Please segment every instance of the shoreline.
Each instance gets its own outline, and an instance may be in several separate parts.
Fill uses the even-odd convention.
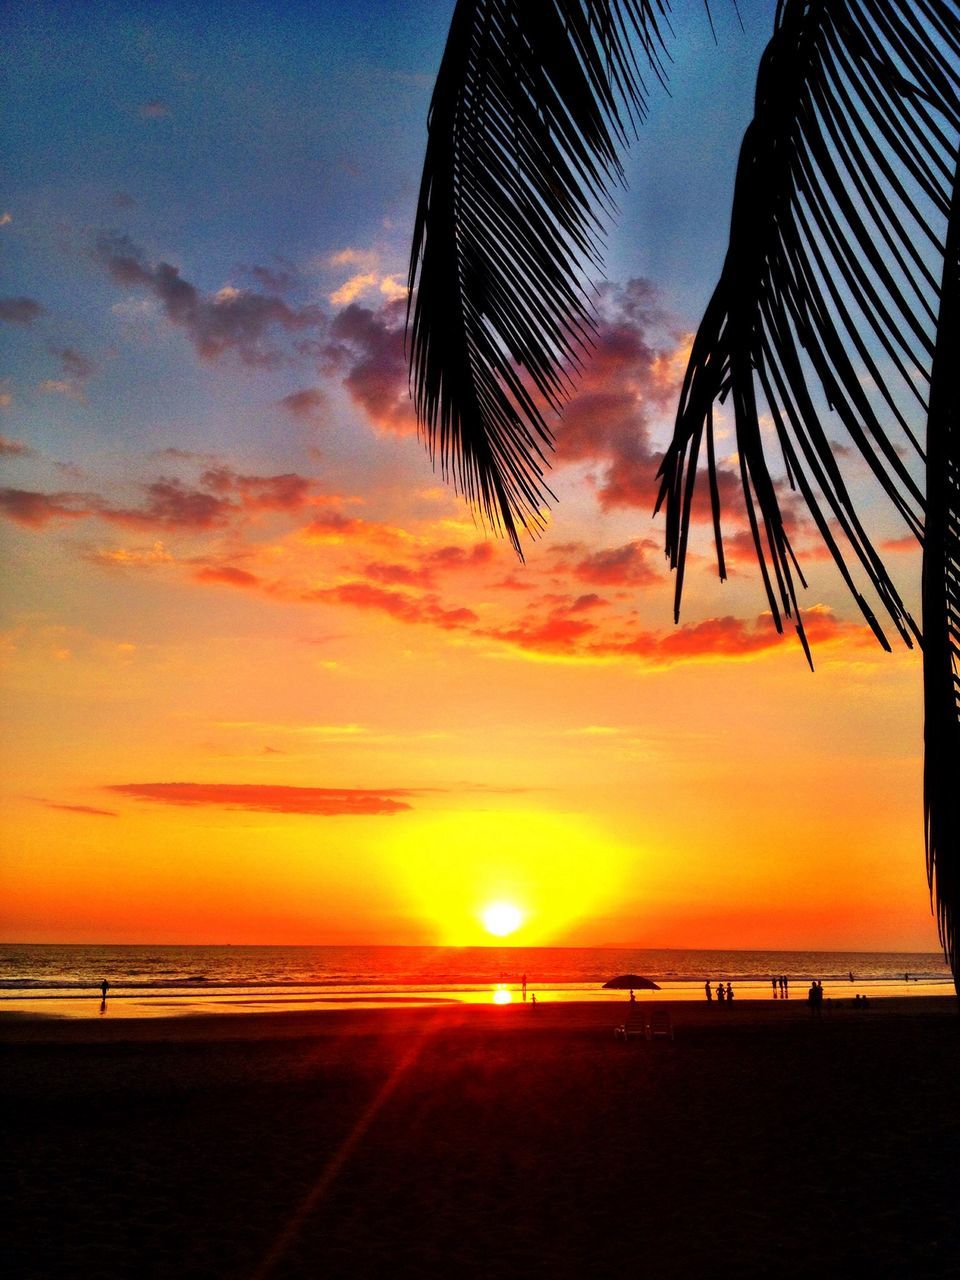
[[[791,1028],[797,1026],[862,1025],[918,1019],[952,1019],[960,1010],[956,995],[889,996],[864,1006],[854,1005],[852,999],[827,1001],[820,1015],[813,1014],[804,997],[781,1001],[740,999],[727,1006],[682,1000],[638,998],[637,1002],[563,1001],[505,1005],[473,1004],[458,1001],[360,1007],[233,1012],[186,1012],[158,1017],[89,1016],[72,1017],[0,1010],[0,1045],[33,1042],[88,1043],[263,1039],[416,1033],[425,1024],[451,1031],[478,1032],[594,1032],[612,1035],[614,1027],[632,1018],[642,1023],[654,1009],[668,1011],[676,1034],[692,1031],[699,1036],[714,1030]]]

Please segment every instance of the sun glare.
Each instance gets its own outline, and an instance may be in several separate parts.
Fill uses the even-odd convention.
[[[504,1005],[512,1002],[512,994],[508,987],[504,984],[497,984],[493,994],[493,1002],[498,1005]]]
[[[523,922],[523,914],[515,905],[505,902],[497,902],[486,906],[480,916],[487,932],[497,937],[505,937],[515,932]]]

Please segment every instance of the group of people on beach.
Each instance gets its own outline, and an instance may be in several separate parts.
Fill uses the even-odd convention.
[[[718,1003],[732,1002],[735,995],[732,985],[729,981],[725,984],[721,981],[716,981],[716,999]],[[705,984],[705,993],[707,1002],[712,1003],[714,999],[714,993],[709,980]]]
[[[784,975],[771,977],[771,983],[773,991],[773,999],[779,998],[784,999],[789,998],[789,979]]]
[[[813,980],[807,994],[807,1001],[812,1012],[819,1016],[822,1010],[823,1002],[823,985],[821,980]]]

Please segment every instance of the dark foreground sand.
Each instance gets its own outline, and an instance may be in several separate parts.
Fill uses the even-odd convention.
[[[610,1006],[453,1007],[134,1022],[0,1020],[3,1188],[0,1212],[4,1274],[14,1277],[580,1277],[630,1275],[653,1277],[955,1277],[960,1271],[960,1023],[954,1000],[879,1001],[866,1011],[835,1007],[814,1022],[802,1001],[737,1004],[732,1010],[674,1005],[675,1042],[617,1044]]]

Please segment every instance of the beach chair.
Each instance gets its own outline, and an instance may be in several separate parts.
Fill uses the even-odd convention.
[[[663,1008],[651,1011],[649,1022],[646,1029],[646,1036],[648,1040],[659,1038],[674,1040],[674,1030],[670,1011]]]
[[[615,1039],[626,1042],[633,1038],[649,1038],[647,1025],[639,1013],[632,1012],[623,1023],[614,1028]]]

